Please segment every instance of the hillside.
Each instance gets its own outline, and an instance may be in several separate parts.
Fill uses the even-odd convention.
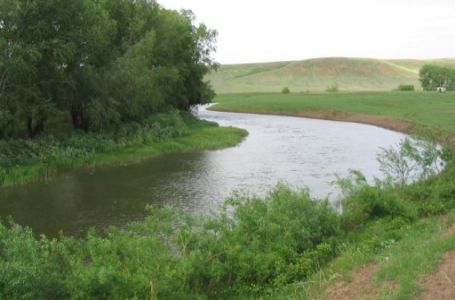
[[[346,91],[372,91],[391,90],[402,84],[413,84],[419,88],[418,73],[421,66],[428,63],[432,63],[444,65],[455,65],[455,59],[419,60],[406,59],[394,60],[385,60],[361,58],[320,58],[300,61],[231,65],[222,65],[218,70],[207,77],[212,83],[217,93],[264,92],[276,92],[287,86],[293,91],[297,92],[314,91],[324,91],[329,86],[337,84],[340,89]]]

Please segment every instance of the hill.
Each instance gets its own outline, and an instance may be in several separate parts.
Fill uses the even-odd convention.
[[[342,91],[378,91],[391,90],[402,84],[413,84],[419,88],[418,73],[419,69],[425,64],[430,63],[455,66],[455,59],[448,58],[431,60],[420,60],[406,59],[388,60],[361,58],[318,58],[300,61],[229,65],[222,65],[217,72],[213,72],[206,78],[212,82],[217,93],[266,92],[277,92],[287,85],[294,92],[317,91],[324,91],[329,86],[337,85]]]

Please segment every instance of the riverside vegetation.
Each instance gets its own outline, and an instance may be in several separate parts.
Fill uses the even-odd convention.
[[[50,131],[34,139],[11,139],[0,142],[0,186],[4,186],[32,181],[45,179],[57,172],[65,169],[84,166],[92,167],[105,164],[123,164],[153,157],[166,152],[183,152],[199,150],[214,149],[237,145],[247,134],[246,130],[220,127],[215,123],[199,120],[189,113],[175,111],[170,113],[155,114],[140,123],[132,123],[124,124],[112,130],[106,130],[89,133],[85,133],[78,131],[68,133],[59,131],[54,132]]]
[[[338,212],[325,199],[311,199],[307,190],[294,191],[280,183],[266,198],[232,196],[218,215],[210,217],[193,216],[173,209],[149,207],[149,218],[122,228],[110,228],[100,232],[91,231],[82,239],[63,236],[53,239],[34,235],[32,231],[9,220],[2,220],[0,227],[0,299],[162,299],[301,298],[323,295],[325,286],[331,283],[330,269],[347,272],[356,266],[373,261],[383,262],[390,258],[391,264],[384,263],[378,273],[378,282],[392,280],[396,288],[395,298],[411,298],[417,294],[420,276],[431,269],[444,251],[455,249],[454,235],[438,235],[455,221],[455,156],[449,145],[440,150],[433,142],[421,144],[406,140],[400,150],[386,150],[380,158],[388,179],[368,185],[361,174],[355,172],[352,179],[340,179],[339,183],[345,192],[342,202],[342,212]],[[0,0],[0,156],[2,184],[14,183],[72,166],[133,160],[167,151],[214,148],[234,144],[246,134],[241,130],[219,128],[214,124],[196,120],[187,113],[195,105],[209,102],[215,95],[203,76],[216,64],[210,59],[216,33],[201,25],[194,24],[194,16],[188,11],[178,12],[167,10],[152,0],[73,0]],[[424,105],[405,106],[410,112],[409,119],[453,130],[449,99],[435,101],[437,118],[424,111]],[[362,113],[381,113],[402,118],[404,113],[377,102],[383,95],[373,94],[371,100],[350,106],[348,99],[356,96],[336,93],[346,101],[314,101],[335,109],[358,109]],[[441,167],[439,158],[444,161],[444,170],[436,177],[435,166]],[[420,170],[418,178],[411,178],[415,170]],[[296,97],[290,93],[281,97]],[[425,104],[434,108],[431,100]]]
[[[320,292],[323,281],[316,288],[310,284],[320,269],[335,263],[347,269],[372,260],[385,253],[397,262],[398,273],[389,264],[381,274],[382,278],[395,280],[399,287],[397,299],[409,299],[417,294],[419,275],[429,271],[443,252],[455,248],[455,239],[450,235],[428,240],[432,236],[454,222],[455,196],[455,157],[451,147],[440,149],[432,143],[418,143],[408,140],[403,142],[400,149],[384,151],[380,158],[387,179],[368,185],[361,174],[354,172],[352,179],[340,179],[339,183],[343,189],[342,213],[337,212],[325,199],[311,199],[307,191],[293,191],[284,185],[279,185],[264,198],[234,196],[226,201],[226,210],[213,217],[197,217],[171,209],[156,209],[149,207],[149,216],[145,221],[131,224],[125,229],[111,228],[100,234],[90,231],[84,240],[62,236],[56,239],[34,236],[30,230],[6,221],[0,227],[0,296],[5,299],[100,299],[190,299],[284,297],[303,298],[311,292]],[[413,245],[425,251],[417,261],[412,260],[417,254],[408,254],[414,240],[426,243]],[[419,173],[418,180],[409,185],[403,184],[411,179],[408,175]],[[449,213],[448,218],[435,221],[436,216]],[[443,158],[445,169],[436,177],[436,172],[442,169]]]
[[[209,84],[203,80],[204,75],[216,65],[211,58],[217,33],[203,24],[195,24],[195,16],[189,11],[178,12],[162,8],[156,1],[110,0],[106,1],[82,0],[69,1],[19,0],[0,0],[0,186],[18,183],[45,177],[56,171],[70,167],[138,159],[168,151],[187,151],[197,149],[210,149],[233,145],[241,141],[246,133],[238,129],[220,128],[210,123],[196,120],[187,113],[196,105],[209,102],[215,95]]]

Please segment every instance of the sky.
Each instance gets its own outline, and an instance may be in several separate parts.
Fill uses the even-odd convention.
[[[455,57],[455,0],[293,0],[281,0],[277,1],[261,0],[157,0],[164,7],[172,9],[190,9],[196,14],[197,20],[218,31],[217,51],[213,56],[218,63],[226,64],[298,60],[321,57],[359,57],[382,58],[432,58]]]

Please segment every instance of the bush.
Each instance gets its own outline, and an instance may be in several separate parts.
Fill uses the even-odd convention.
[[[249,293],[256,293],[269,286],[277,286],[303,278],[308,275],[310,266],[302,265],[304,259],[308,259],[310,251],[322,261],[326,261],[327,255],[334,252],[324,247],[318,250],[318,246],[339,233],[339,217],[327,201],[312,201],[307,191],[293,192],[287,186],[280,185],[264,199],[254,198],[235,198],[228,201],[235,208],[233,219],[226,216],[212,222],[211,226],[207,229],[213,230],[214,234],[199,244],[196,272],[190,277],[207,279],[198,283],[198,288],[202,291],[213,291],[213,296],[222,291]],[[318,255],[313,251],[318,251]]]
[[[372,220],[388,217],[400,217],[409,220],[414,220],[417,216],[416,208],[414,204],[392,187],[376,186],[370,186],[366,184],[358,188],[356,192],[349,195],[343,199],[343,216],[342,214],[343,226],[347,229],[353,229],[361,227]]]
[[[290,94],[291,92],[289,88],[290,87],[284,87],[282,90],[282,94]]]
[[[442,149],[431,141],[406,138],[399,145],[399,149],[385,149],[377,155],[381,170],[386,177],[383,181],[376,179],[375,185],[371,186],[366,181],[365,177],[359,172],[353,170],[351,178],[337,180],[344,193],[343,203],[343,213],[342,217],[345,228],[358,228],[372,220],[387,217],[398,217],[409,220],[419,217],[442,213],[453,206],[454,200],[450,198],[455,194],[453,157],[444,153],[449,150]],[[453,160],[443,162],[443,158]],[[443,166],[447,166],[445,171]]]
[[[234,298],[240,294],[263,294],[265,289],[302,279],[311,274],[315,269],[331,260],[336,253],[333,238],[340,233],[339,217],[326,201],[311,201],[307,191],[295,192],[281,184],[264,199],[239,197],[234,197],[228,201],[225,212],[216,217],[205,219],[193,217],[171,209],[149,209],[150,215],[144,222],[132,224],[126,229],[111,228],[100,237],[91,231],[86,239],[61,238],[57,240],[35,239],[31,232],[16,225],[11,228],[0,224],[0,298],[58,299],[63,298],[94,299],[156,299]],[[233,213],[227,213],[230,207],[234,208]]]
[[[339,92],[339,90],[338,83],[337,85],[336,83],[332,85],[327,87],[326,92],[334,93]]]
[[[415,91],[415,89],[414,85],[399,85],[398,90],[399,91]]]

